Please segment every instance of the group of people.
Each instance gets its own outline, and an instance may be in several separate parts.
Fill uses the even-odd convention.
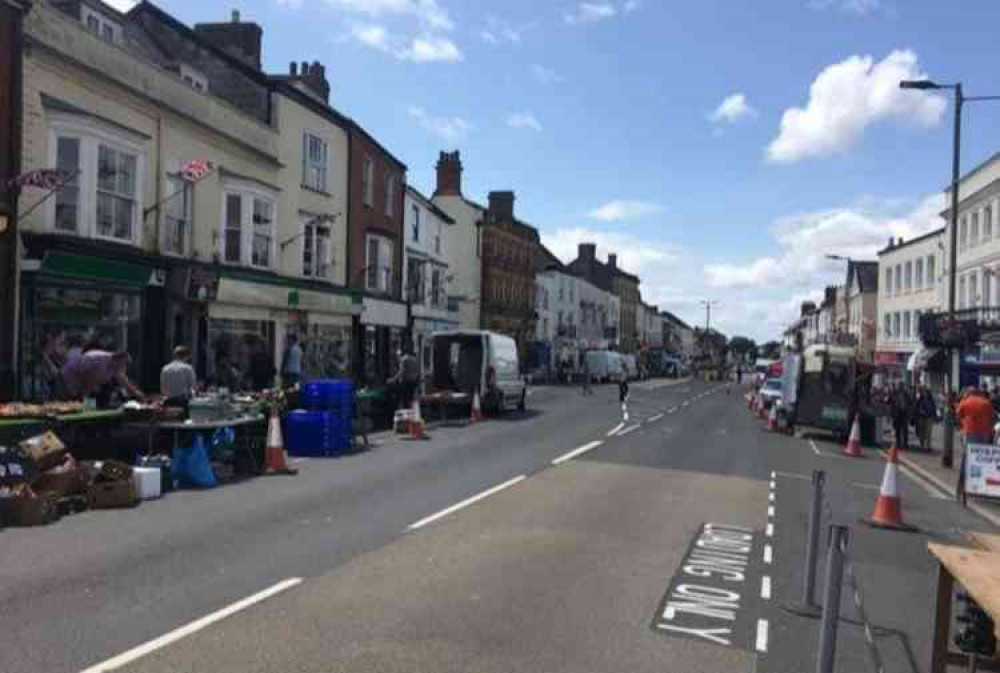
[[[883,416],[890,418],[896,446],[903,451],[910,448],[910,427],[914,426],[920,450],[930,450],[932,430],[939,419],[938,406],[929,388],[923,385],[915,387],[904,383],[896,383],[873,390],[873,400],[881,407]]]

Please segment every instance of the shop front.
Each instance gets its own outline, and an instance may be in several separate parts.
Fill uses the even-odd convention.
[[[125,350],[130,354],[129,376],[145,389],[155,389],[165,351],[163,321],[166,295],[164,286],[165,270],[149,264],[120,261],[105,257],[50,250],[23,261],[21,278],[20,381],[21,398],[28,400],[52,400],[58,395],[59,371],[67,359],[90,346],[112,351]]]
[[[881,385],[889,385],[911,381],[907,371],[907,365],[911,357],[912,352],[890,351],[876,351],[874,355],[874,364],[877,370],[877,383]]]
[[[358,386],[377,387],[384,385],[386,381],[397,372],[399,361],[399,354],[403,348],[407,323],[407,314],[406,303],[373,297],[363,296],[361,312],[354,321],[355,357],[353,364],[354,377]]]

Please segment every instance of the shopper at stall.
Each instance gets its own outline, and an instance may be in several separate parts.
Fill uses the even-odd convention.
[[[160,384],[165,406],[187,408],[189,402],[194,393],[197,383],[196,373],[190,363],[191,356],[190,349],[183,345],[177,345],[173,351],[173,359],[161,369]]]
[[[260,391],[274,387],[274,382],[276,370],[272,356],[263,340],[257,339],[252,345],[252,351],[249,358],[248,373],[253,391]]]
[[[918,440],[921,450],[928,451],[931,447],[931,436],[933,428],[937,420],[937,407],[933,397],[929,389],[925,386],[920,386],[915,404],[915,418]]]
[[[420,382],[420,370],[419,363],[410,348],[401,354],[399,361],[399,368],[394,376],[388,382],[398,388],[401,408],[408,408],[412,403]]]
[[[109,408],[113,394],[123,388],[131,397],[145,402],[145,396],[140,389],[131,382],[127,375],[127,369],[130,359],[128,353],[124,351],[112,352],[94,349],[84,353],[78,360],[63,367],[62,372],[68,395],[73,398],[86,397],[95,397],[98,408]]]
[[[294,387],[301,379],[303,351],[296,334],[290,334],[287,339],[287,346],[282,361],[281,375],[282,381],[284,387]]]

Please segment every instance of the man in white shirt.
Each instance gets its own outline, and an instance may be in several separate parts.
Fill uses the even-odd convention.
[[[282,382],[285,387],[294,387],[301,379],[302,360],[303,352],[296,335],[293,334],[288,336],[287,342],[288,344],[283,361],[281,374],[282,378]]]
[[[173,360],[161,369],[161,392],[165,399],[165,406],[177,406],[186,408],[193,394],[197,383],[196,374],[190,363],[190,348],[180,345],[173,349]]]

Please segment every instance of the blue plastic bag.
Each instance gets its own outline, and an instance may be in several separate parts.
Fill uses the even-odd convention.
[[[173,478],[180,488],[214,488],[217,484],[216,479],[201,434],[196,434],[192,447],[176,448],[173,458]]]

